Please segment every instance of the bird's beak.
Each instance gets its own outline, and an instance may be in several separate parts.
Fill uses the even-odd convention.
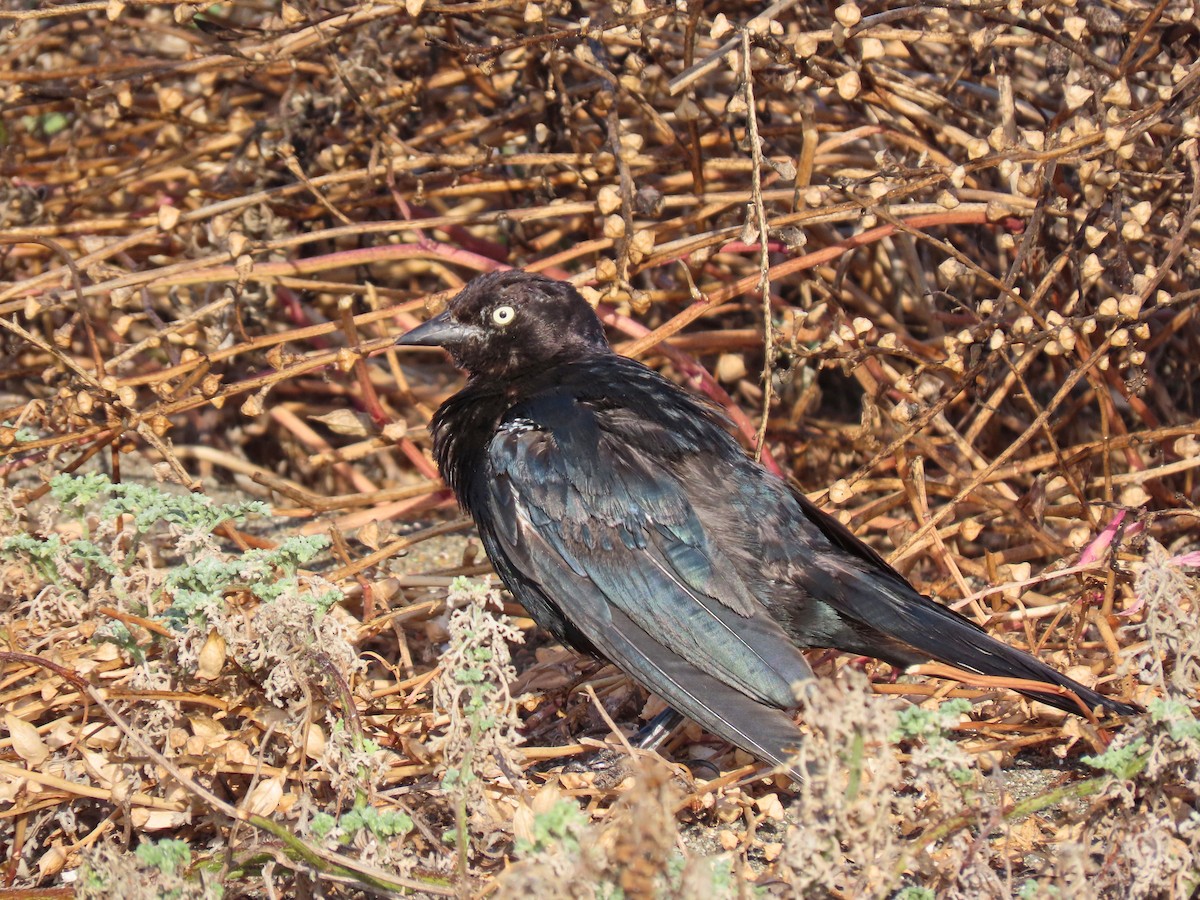
[[[443,312],[398,338],[395,344],[402,346],[444,347],[459,344],[470,338],[476,329],[469,325],[453,321],[448,312]]]

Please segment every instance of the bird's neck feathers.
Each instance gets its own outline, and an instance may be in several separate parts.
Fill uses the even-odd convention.
[[[552,353],[525,354],[516,348],[504,357],[492,359],[486,367],[473,367],[468,369],[467,389],[475,389],[486,393],[495,392],[502,396],[515,397],[523,393],[557,383],[563,372],[577,365],[616,358],[616,353],[606,344],[598,345],[593,342],[567,340],[561,341]]]

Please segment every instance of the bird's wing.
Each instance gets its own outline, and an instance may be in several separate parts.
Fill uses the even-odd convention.
[[[647,435],[618,434],[606,429],[599,413],[560,393],[521,405],[521,415],[503,424],[490,445],[487,513],[496,547],[523,576],[538,586],[604,655],[704,725],[701,707],[714,704],[702,696],[682,699],[702,671],[746,701],[789,708],[795,705],[792,684],[812,676],[801,652],[747,588],[730,561],[723,559],[693,509],[685,485],[647,449]],[[671,438],[664,432],[659,449]]]
[[[535,583],[522,575],[536,559],[548,559],[555,551],[537,532],[526,531],[518,547],[513,547],[494,533],[481,533],[491,554],[501,543],[509,564],[522,570],[515,581],[508,581],[518,599],[529,608],[544,608],[564,601],[570,604],[569,617],[587,636],[590,648],[660,696],[665,702],[712,733],[760,759],[782,766],[797,780],[804,776],[791,762],[802,737],[791,716],[772,705],[762,703],[708,673],[661,642],[660,637],[647,632],[616,607],[597,607],[596,588],[589,578],[565,566],[539,566]]]

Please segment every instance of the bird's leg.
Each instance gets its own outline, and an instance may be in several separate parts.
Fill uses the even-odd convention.
[[[643,750],[656,750],[682,722],[685,717],[671,707],[667,707],[655,716],[630,737],[629,741],[631,745]]]
[[[567,764],[566,771],[591,772],[597,776],[597,786],[613,786],[632,773],[631,761],[626,751],[612,746],[589,754],[586,760],[576,760]],[[627,740],[629,745],[640,750],[655,751],[683,720],[684,716],[669,707],[656,715]]]

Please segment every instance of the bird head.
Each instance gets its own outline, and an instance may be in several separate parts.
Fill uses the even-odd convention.
[[[449,352],[455,363],[473,377],[502,378],[541,370],[555,362],[611,351],[600,322],[590,305],[571,284],[518,270],[488,273],[472,281],[449,302],[445,311],[397,339],[398,345],[439,347]]]

